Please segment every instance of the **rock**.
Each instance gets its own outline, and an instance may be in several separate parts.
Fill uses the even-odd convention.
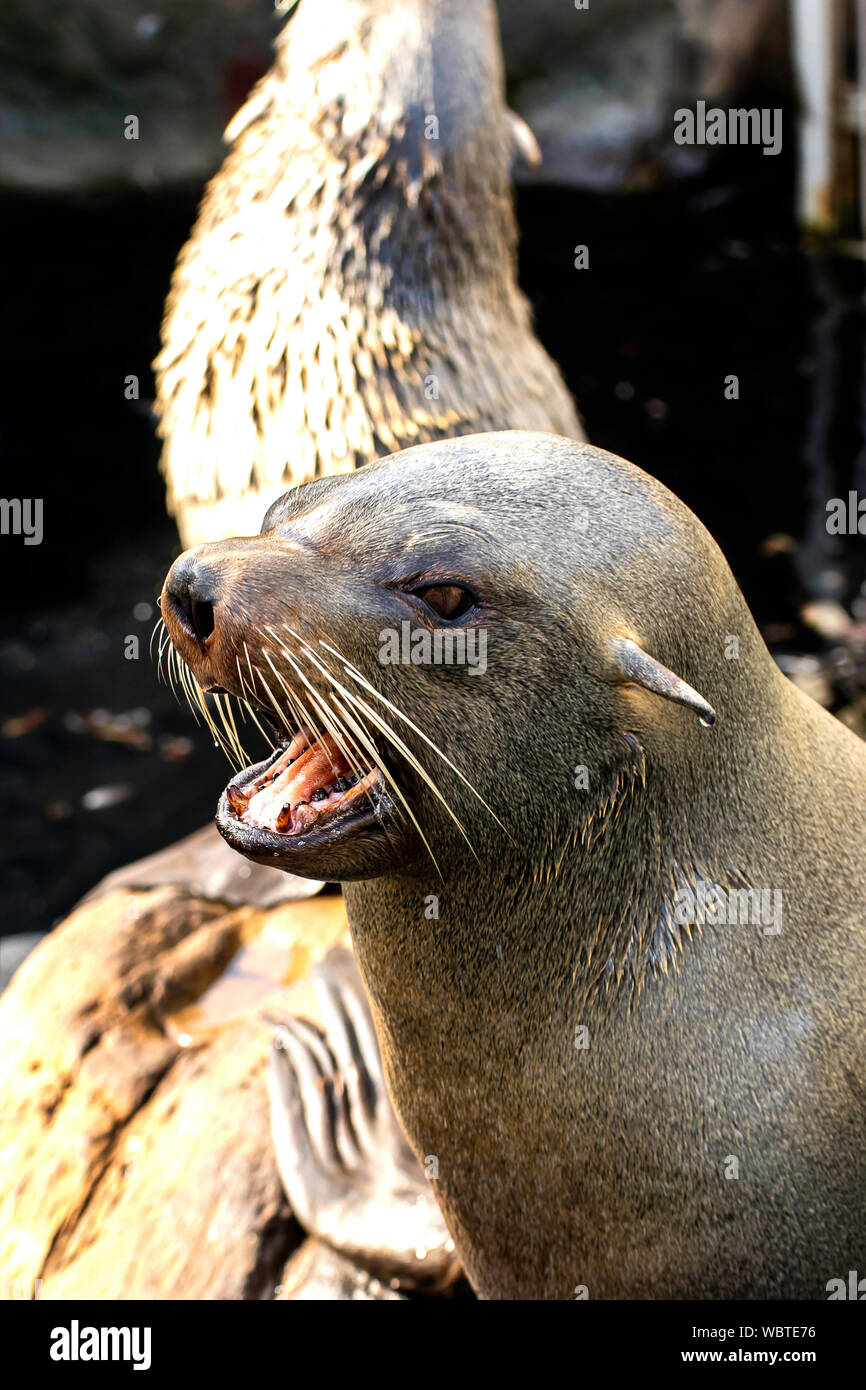
[[[122,888],[141,890],[161,885],[183,887],[191,896],[234,905],[246,905],[264,908],[314,895],[321,890],[323,884],[246,861],[230,848],[212,824],[187,836],[165,849],[122,867],[108,875],[86,896],[85,901]]]
[[[197,900],[168,885],[143,892],[113,891],[84,903],[27,957],[0,1001],[0,1084],[5,1098],[0,1126],[0,1261],[6,1286],[31,1288],[40,1281],[42,1298],[273,1298],[287,1260],[301,1239],[282,1194],[271,1147],[264,1073],[272,1033],[260,1014],[296,1008],[294,982],[346,932],[343,898],[330,894],[265,910]]]
[[[803,606],[800,613],[801,620],[808,627],[830,641],[847,639],[854,625],[852,617],[841,604],[833,600],[812,600]]]
[[[703,98],[711,105],[733,105],[745,87],[767,95],[758,104],[778,104],[776,97],[792,90],[785,0],[609,0],[580,9],[560,0],[541,0],[530,7],[521,0],[498,0],[510,99],[536,135],[544,157],[540,168],[520,170],[521,181],[554,183],[609,192],[638,189],[700,171],[713,155],[712,149],[679,147],[673,141],[674,110]]]
[[[93,192],[97,190],[169,188],[198,183],[219,164],[222,130],[254,82],[270,65],[270,44],[280,17],[256,0],[159,0],[150,7],[128,0],[71,0],[59,8],[46,0],[5,0],[0,16],[0,125],[4,132],[0,162],[0,186],[43,193]],[[128,138],[130,115],[138,119],[137,138]]]

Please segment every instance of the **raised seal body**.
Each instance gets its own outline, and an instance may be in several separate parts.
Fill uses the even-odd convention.
[[[350,469],[410,444],[494,428],[543,429],[582,438],[581,426],[558,370],[533,334],[530,308],[516,282],[516,230],[509,179],[513,158],[533,138],[507,107],[495,9],[491,0],[299,0],[277,38],[275,63],[225,132],[232,148],[206,192],[193,233],[178,260],[164,317],[162,349],[155,365],[167,495],[185,545],[257,530],[265,508],[291,484]]]
[[[721,553],[694,515],[656,481],[605,452],[547,435],[503,433],[435,443],[293,492],[269,510],[261,537],[197,548],[179,560],[167,580],[162,606],[174,643],[203,684],[235,691],[283,724],[286,742],[299,726],[319,728],[238,779],[219,804],[222,834],[248,856],[313,876],[344,878],[349,917],[395,1108],[415,1151],[436,1177],[435,1191],[470,1279],[481,1296],[497,1298],[826,1298],[829,1282],[863,1266],[866,1195],[866,884],[866,746],[788,682],[772,661]],[[384,636],[406,623],[419,632],[485,633],[486,666],[383,660]],[[346,752],[365,797],[322,787]]]

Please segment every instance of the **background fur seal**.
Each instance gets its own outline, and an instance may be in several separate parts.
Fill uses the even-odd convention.
[[[398,6],[378,0],[318,0],[299,5],[277,38],[275,64],[228,127],[231,152],[205,194],[196,226],[178,261],[164,318],[162,350],[155,364],[168,500],[185,544],[257,530],[266,505],[292,483],[347,470],[412,443],[481,430],[520,427],[583,437],[561,375],[532,333],[530,307],[516,283],[516,228],[511,201],[510,168],[516,148],[532,153],[532,134],[506,106],[496,14],[491,0],[411,0]]]
[[[386,722],[430,772],[473,844],[474,859],[448,811],[406,759],[383,788],[373,820],[359,829],[337,812],[282,836],[220,802],[219,827],[236,848],[304,874],[379,875],[346,885],[348,913],[395,1107],[416,1154],[438,1159],[437,1195],[471,1282],[483,1297],[569,1298],[582,1286],[595,1298],[826,1298],[827,1281],[863,1264],[864,1111],[858,1078],[866,1062],[866,889],[866,746],[784,678],[771,659],[720,551],[696,518],[659,483],[618,458],[561,439],[516,433],[440,442],[289,494],[269,511],[261,537],[200,548],[178,561],[164,590],[173,640],[202,681],[239,689],[234,658],[241,631],[253,663],[333,711],[351,687],[378,694],[413,723],[384,720],[375,735],[397,763]],[[442,607],[488,633],[486,678],[455,666],[378,664],[379,632],[410,617],[422,629],[443,626]],[[715,886],[724,894],[751,888],[781,895],[781,915],[738,925],[678,921],[683,897]],[[192,595],[211,605],[212,631],[202,643],[183,628]],[[395,781],[406,789],[417,829],[396,812]],[[263,778],[261,767],[237,779],[242,798]]]

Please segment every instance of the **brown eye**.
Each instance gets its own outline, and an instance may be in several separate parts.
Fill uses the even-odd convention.
[[[475,606],[476,598],[470,591],[458,585],[450,584],[442,584],[415,591],[417,597],[421,598],[440,618],[451,621],[462,616]]]

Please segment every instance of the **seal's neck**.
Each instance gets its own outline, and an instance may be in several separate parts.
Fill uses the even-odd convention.
[[[389,304],[405,310],[400,290],[408,285],[417,317],[428,298],[433,312],[438,291],[453,297],[457,289],[510,280],[516,253],[516,226],[510,198],[511,135],[507,120],[495,22],[488,3],[448,4],[421,3],[358,15],[355,33],[351,13],[341,14],[346,37],[324,44],[293,20],[281,35],[274,66],[227,129],[239,171],[230,196],[256,213],[263,206],[279,212],[287,260],[296,265],[306,259],[327,267],[331,283],[339,283],[344,294],[375,306],[378,314]]]
[[[651,752],[629,735],[628,755],[582,811],[562,802],[545,827],[545,838],[524,849],[504,846],[477,864],[469,860],[439,881],[433,872],[421,879],[397,878],[346,886],[347,907],[365,980],[382,1013],[422,1019],[438,981],[459,982],[455,997],[472,999],[473,1028],[486,1017],[491,1027],[507,1002],[507,980],[515,981],[514,1009],[525,1009],[527,979],[548,1016],[567,995],[570,1016],[577,1004],[603,1014],[620,1007],[633,1008],[651,982],[676,970],[687,953],[698,950],[707,907],[712,915],[717,889],[731,895],[772,890],[775,847],[767,831],[768,805],[790,802],[790,772],[773,753],[772,725],[783,713],[767,704],[763,744],[741,726],[735,713],[719,731],[688,729],[684,738],[707,739],[707,755],[690,763],[681,749],[665,758],[666,733]],[[766,899],[736,899],[736,909],[766,914]],[[737,748],[748,736],[753,744],[750,760],[737,759]],[[760,932],[768,925],[761,918],[746,925]],[[528,1011],[536,1028],[538,1008]],[[796,709],[783,716],[793,725]]]

